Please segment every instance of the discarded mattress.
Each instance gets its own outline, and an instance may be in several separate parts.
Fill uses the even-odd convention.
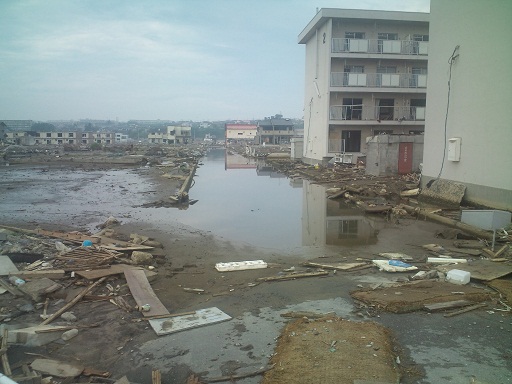
[[[392,272],[404,272],[416,270],[418,269],[417,267],[400,261],[398,260],[372,260],[373,264],[377,266],[381,271]]]
[[[216,263],[215,267],[219,272],[232,271],[244,270],[253,269],[258,269],[267,268],[267,263],[262,260],[254,260],[252,261],[231,262],[223,263]]]

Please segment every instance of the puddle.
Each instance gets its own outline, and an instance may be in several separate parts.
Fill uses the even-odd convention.
[[[190,197],[199,201],[185,210],[170,208],[141,208],[141,203],[152,202],[157,186],[147,181],[142,172],[126,169],[87,171],[38,167],[24,168],[8,167],[0,168],[0,186],[4,192],[0,204],[0,220],[8,221],[14,217],[28,223],[60,223],[94,230],[95,225],[103,222],[111,215],[125,222],[137,222],[172,229],[178,225],[211,232],[215,236],[238,243],[270,249],[287,250],[316,246],[346,246],[377,244],[379,230],[387,225],[382,217],[366,216],[359,210],[335,200],[326,199],[325,187],[300,180],[290,180],[261,161],[227,153],[222,148],[210,151],[202,160],[190,192]]]

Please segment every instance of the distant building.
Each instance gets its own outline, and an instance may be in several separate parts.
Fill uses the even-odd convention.
[[[254,124],[233,124],[225,123],[225,137],[226,141],[254,141],[257,134],[258,126]]]
[[[116,143],[120,143],[127,142],[129,139],[127,134],[117,133],[115,135],[115,141]]]
[[[148,139],[150,143],[161,144],[186,144],[190,142],[192,138],[191,134],[192,126],[167,126],[165,132],[150,132],[148,135]]]
[[[15,131],[30,131],[33,124],[33,120],[0,120],[0,123],[4,123],[6,127],[10,130]]]
[[[257,122],[257,140],[258,144],[285,144],[289,143],[291,138],[295,137],[294,124],[291,119],[283,118],[282,115],[276,115]]]
[[[1,122],[0,123],[0,143],[2,143],[6,142],[7,138],[7,131],[8,129],[5,123]]]

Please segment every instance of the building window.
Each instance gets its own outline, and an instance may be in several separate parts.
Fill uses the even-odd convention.
[[[68,137],[72,138],[73,136],[74,138],[74,133],[73,132],[69,132],[68,135]]]
[[[46,137],[49,138],[51,137],[51,133],[46,133]]]
[[[63,137],[63,133],[59,132],[58,134],[57,132],[57,137],[62,138]]]
[[[376,114],[377,116],[376,117],[378,121],[385,120],[393,120],[394,118],[394,99],[378,99],[377,102]]]
[[[86,138],[87,136],[87,134],[86,133],[82,133],[82,138]]]
[[[414,34],[413,36],[413,40],[416,41],[423,41],[428,42],[429,40],[429,35]]]
[[[342,131],[342,149],[346,152],[358,152],[360,151],[361,139],[361,131],[359,130],[354,130],[352,131]]]
[[[348,39],[365,39],[365,32],[345,32],[345,38]]]
[[[378,33],[378,40],[398,40],[398,34],[396,33]]]
[[[62,144],[63,142],[63,140],[59,139],[57,141],[58,144]]]
[[[47,139],[46,142],[46,144],[51,144],[51,140]]]
[[[82,144],[87,144],[87,140],[82,140]]]
[[[343,98],[343,102],[342,117],[343,120],[362,120],[362,107],[363,105],[362,98]]]
[[[69,144],[73,144],[74,142],[74,140],[73,139],[69,139],[68,142]]]

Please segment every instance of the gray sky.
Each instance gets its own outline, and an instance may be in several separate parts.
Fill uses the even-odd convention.
[[[280,113],[289,118],[302,118],[304,85],[304,46],[297,43],[297,36],[314,16],[317,8],[373,9],[429,12],[429,0],[318,0],[153,0],[0,0],[0,119],[62,120],[87,118],[121,120],[140,119],[199,120],[258,119]]]

